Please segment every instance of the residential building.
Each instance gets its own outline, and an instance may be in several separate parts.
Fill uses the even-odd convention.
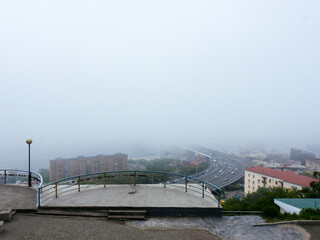
[[[306,162],[306,168],[308,168],[311,172],[316,171],[320,171],[320,159],[307,159]]]
[[[73,176],[85,174],[89,174],[101,172],[111,171],[128,170],[128,155],[120,153],[113,155],[99,155],[92,157],[86,157],[80,156],[76,158],[66,159],[59,158],[54,160],[50,160],[50,181],[53,181]]]
[[[302,187],[306,187],[310,186],[310,183],[317,180],[309,177],[296,174],[291,171],[284,171],[258,166],[257,167],[253,167],[245,170],[245,194],[257,191],[259,187],[282,187],[292,189],[301,189]]]

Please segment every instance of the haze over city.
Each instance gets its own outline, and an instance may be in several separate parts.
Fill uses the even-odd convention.
[[[27,168],[27,138],[32,138],[32,170],[47,166],[50,159],[102,154],[127,153],[131,158],[143,153],[156,153],[157,145],[190,144],[208,146],[213,149],[231,151],[235,147],[244,147],[248,144],[262,144],[269,149],[279,149],[288,152],[290,147],[304,148],[305,144],[319,144],[320,128],[320,70],[319,66],[320,50],[319,46],[320,30],[320,1],[181,1],[110,1],[8,1],[0,3],[0,82],[1,117],[0,122],[0,168]]]

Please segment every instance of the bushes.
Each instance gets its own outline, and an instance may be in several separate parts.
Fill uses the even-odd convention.
[[[280,213],[279,210],[276,206],[268,205],[262,208],[262,215],[265,217],[269,218],[273,218],[277,217]]]
[[[313,220],[320,220],[320,210],[319,208],[313,209],[315,208],[305,208],[300,211],[300,217],[301,215],[302,219]]]
[[[294,191],[278,187],[272,188],[260,188],[255,192],[248,194],[244,199],[240,200],[235,197],[225,201],[224,210],[231,211],[262,211],[262,216],[272,221],[287,220],[320,220],[320,209],[316,206],[313,208],[309,208],[303,209],[300,213],[300,215],[287,213],[280,213],[279,208],[274,203],[274,198],[298,198],[302,191]]]
[[[288,189],[277,187],[273,187],[275,188],[259,188],[256,192],[250,193],[243,199],[241,200],[235,198],[235,197],[230,199],[225,202],[224,208],[225,210],[234,211],[262,211],[264,207],[271,206],[273,206],[277,208],[274,203],[274,198],[297,198],[299,193],[297,191],[293,191]]]

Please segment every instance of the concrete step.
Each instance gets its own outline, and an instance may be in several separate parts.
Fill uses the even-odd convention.
[[[12,211],[12,209],[2,209],[4,210],[0,210],[0,221],[11,221],[12,216],[15,214],[15,211]]]
[[[145,210],[118,210],[112,209],[110,210],[109,211],[109,215],[123,215],[121,214],[128,215],[146,215],[147,213],[147,211]]]
[[[147,213],[146,209],[110,209],[109,212],[108,219],[127,220],[145,220],[146,218]]]
[[[109,214],[108,219],[123,220],[146,220],[146,216],[144,215],[110,215]]]
[[[0,233],[3,231],[4,227],[4,221],[0,221]]]
[[[101,212],[83,211],[66,211],[48,210],[40,210],[35,213],[42,215],[48,215],[65,216],[71,216],[88,217],[105,217],[105,218],[109,215],[105,212],[106,213]]]

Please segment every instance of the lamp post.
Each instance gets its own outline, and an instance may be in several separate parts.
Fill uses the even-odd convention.
[[[28,173],[29,171],[28,176],[28,186],[30,187],[32,186],[31,182],[31,178],[30,163],[30,146],[32,142],[32,139],[27,139],[26,142],[28,145],[28,157],[29,155],[28,160]]]

